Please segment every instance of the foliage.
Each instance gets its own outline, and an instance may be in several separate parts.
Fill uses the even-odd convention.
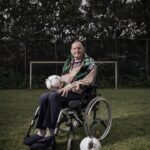
[[[115,38],[131,38],[144,37],[146,33],[149,35],[149,25],[148,21],[149,17],[149,3],[140,0],[135,1],[119,0],[120,1],[113,0],[105,1],[93,0],[89,0],[84,4],[82,4],[82,0],[53,0],[49,1],[43,0],[9,0],[1,0],[0,11],[0,38],[3,39],[23,39],[30,38],[41,39],[46,38],[53,41],[54,40],[62,39],[65,41],[70,41],[78,38],[84,40],[84,39]]]
[[[34,37],[35,38],[48,38],[52,40],[54,40],[51,38],[58,39],[62,38],[67,34],[76,34],[76,30],[81,17],[80,16],[81,14],[79,10],[78,10],[81,3],[81,1],[80,0],[76,1],[76,0],[70,2],[69,0],[56,1],[52,0],[50,1],[42,0],[44,1],[36,0],[29,0],[25,1],[21,0],[17,0],[17,1],[12,0],[10,1],[2,1],[0,16],[2,21],[1,22],[1,26],[2,30],[0,31],[4,34],[0,37],[3,38],[11,38],[15,39],[17,38],[21,39]]]
[[[137,1],[131,3],[127,3],[127,1],[120,1],[122,0],[116,1],[112,0],[110,1],[88,0],[86,5],[82,8],[85,10],[85,17],[87,21],[86,23],[87,27],[86,30],[89,32],[85,34],[90,36],[88,37],[92,39],[95,38],[97,39],[102,38],[133,38],[145,35],[146,31],[145,30],[145,25],[143,20],[141,20],[137,22],[138,18],[134,17],[134,12],[139,4],[139,2]]]

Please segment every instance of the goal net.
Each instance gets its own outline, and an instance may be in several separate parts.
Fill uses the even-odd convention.
[[[45,85],[45,80],[48,76],[53,75],[60,75],[61,73],[64,62],[65,61],[30,61],[30,70],[29,75],[30,73],[29,80],[29,87],[30,89],[35,88],[46,88]],[[98,71],[97,75],[96,84],[98,84],[101,88],[108,87],[106,88],[112,87],[116,89],[117,89],[118,83],[118,66],[117,61],[96,61],[96,63],[98,67]]]

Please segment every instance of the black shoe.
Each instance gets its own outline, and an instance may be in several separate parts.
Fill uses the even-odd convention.
[[[22,142],[26,145],[30,145],[29,146],[43,138],[43,136],[40,136],[36,134],[31,135],[33,136],[27,136],[24,138],[24,142]]]
[[[37,142],[33,144],[30,146],[31,150],[46,150],[50,148],[51,150],[55,150],[55,138],[53,137],[45,137],[43,138]]]

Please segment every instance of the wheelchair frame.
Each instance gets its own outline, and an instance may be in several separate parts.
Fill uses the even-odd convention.
[[[111,108],[109,104],[101,95],[95,94],[94,93],[94,98],[90,99],[87,105],[79,111],[80,110],[76,110],[76,108],[66,107],[61,110],[58,117],[55,130],[54,131],[54,138],[58,135],[59,131],[60,133],[61,131],[66,133],[68,137],[67,150],[73,150],[73,146],[75,134],[75,130],[81,128],[79,127],[83,127],[85,132],[87,136],[94,137],[95,137],[99,140],[103,140],[106,137],[110,130],[112,123],[112,115]],[[30,131],[33,126],[34,126],[36,118],[37,119],[38,118],[39,106],[38,106],[35,112],[33,120],[32,120],[28,131],[26,137],[29,136],[30,136]],[[53,146],[52,146],[45,150],[56,150],[54,149],[56,148],[52,149]],[[88,94],[91,95],[93,94]],[[80,100],[79,103],[81,102]]]

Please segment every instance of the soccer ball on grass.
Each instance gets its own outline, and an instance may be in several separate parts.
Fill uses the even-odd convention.
[[[100,150],[101,148],[101,144],[100,144],[99,140],[94,137],[86,137],[81,141],[80,146],[80,150]]]

